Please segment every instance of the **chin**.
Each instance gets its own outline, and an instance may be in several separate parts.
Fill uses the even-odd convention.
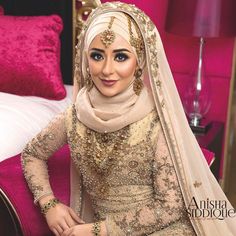
[[[107,97],[112,97],[120,93],[121,91],[118,89],[114,87],[112,88],[113,87],[107,88],[102,86],[100,87],[97,86],[97,88],[100,92],[101,94]]]
[[[118,94],[120,92],[112,91],[107,91],[101,90],[103,91],[99,90],[101,93],[102,94],[107,97],[112,97]]]

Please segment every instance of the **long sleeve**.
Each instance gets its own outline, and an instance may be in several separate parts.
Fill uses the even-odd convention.
[[[47,161],[50,156],[57,150],[67,142],[67,139],[65,123],[65,112],[58,115],[34,138],[27,144],[22,153],[21,157],[23,172],[29,187],[34,196],[34,201],[36,202],[42,197],[51,194],[52,192],[49,181],[49,177],[47,167]]]
[[[106,223],[108,234],[113,236],[132,235],[138,236],[139,235],[148,235],[154,232],[161,232],[152,234],[155,235],[195,235],[191,226],[189,228],[189,220],[187,220],[185,208],[177,178],[171,159],[165,138],[159,122],[157,123],[153,129],[152,138],[153,146],[155,142],[156,153],[153,162],[153,189],[154,194],[152,204],[144,205],[141,208],[132,210],[127,212],[121,212],[109,215],[106,219]],[[162,230],[166,234],[161,234]]]

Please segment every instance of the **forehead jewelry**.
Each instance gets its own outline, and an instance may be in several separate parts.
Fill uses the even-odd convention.
[[[138,27],[134,22],[134,24],[136,32],[138,36],[137,38],[134,37],[132,29],[131,20],[130,16],[129,15],[125,15],[127,16],[128,23],[128,27],[130,38],[130,42],[131,46],[133,46],[136,50],[136,52],[139,59],[142,55],[142,53],[144,49],[144,44],[142,38],[142,36]]]
[[[106,48],[114,42],[115,38],[115,32],[112,30],[111,29],[113,23],[115,18],[116,17],[112,16],[108,26],[108,29],[107,29],[101,33],[101,34],[100,38],[102,42],[105,46]]]

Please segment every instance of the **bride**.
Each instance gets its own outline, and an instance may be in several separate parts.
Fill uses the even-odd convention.
[[[209,169],[199,146],[188,125],[163,48],[159,34],[155,26],[143,12],[134,6],[118,2],[101,4],[91,15],[81,34],[77,48],[76,67],[75,74],[79,89],[75,103],[57,117],[26,146],[22,154],[22,164],[25,177],[37,203],[45,217],[49,227],[55,235],[110,235],[114,236],[141,235],[236,235],[235,212]],[[69,144],[71,152],[71,202],[70,207],[63,204],[54,194],[50,186],[47,165],[48,158],[65,143]],[[221,209],[228,213],[219,216]],[[211,203],[224,201],[224,205]]]

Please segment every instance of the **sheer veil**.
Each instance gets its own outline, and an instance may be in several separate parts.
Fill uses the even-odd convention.
[[[186,206],[187,208],[194,196],[196,202],[209,200],[226,201],[227,205],[227,209],[233,209],[215,178],[212,174],[199,146],[188,124],[174,81],[172,74],[170,70],[159,33],[155,26],[148,17],[140,10],[133,5],[126,4],[118,2],[113,2],[100,5],[90,16],[87,21],[87,25],[99,15],[106,12],[115,11],[123,12],[131,16],[140,28],[145,43],[147,70],[146,69],[145,81],[151,89],[164,133],[179,182]],[[236,235],[236,221],[234,217],[226,217],[222,220],[212,218],[208,219],[191,217],[190,219],[197,235],[216,235]],[[75,74],[79,87],[82,87],[84,83],[85,69],[83,61],[83,37],[87,27],[85,26],[80,36],[77,48]],[[81,205],[81,201],[78,197],[81,192],[76,191],[76,187],[80,184],[75,182],[74,174],[72,172],[71,205],[78,210]],[[78,198],[77,203],[74,199]]]

